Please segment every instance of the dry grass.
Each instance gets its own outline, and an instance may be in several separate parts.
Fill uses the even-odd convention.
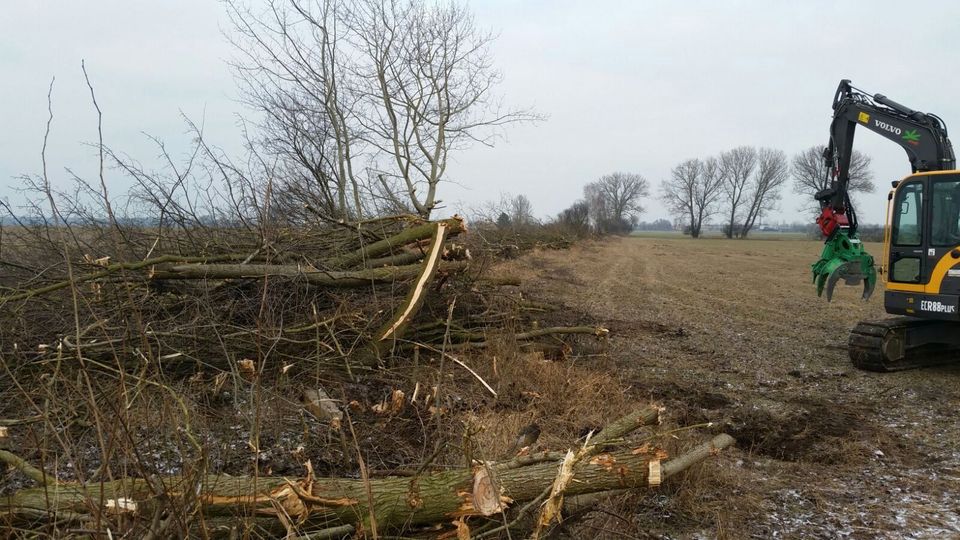
[[[476,438],[478,446],[493,454],[489,458],[501,457],[507,452],[522,428],[534,422],[542,428],[538,449],[564,450],[571,447],[588,431],[596,429],[644,404],[625,398],[620,382],[610,372],[598,369],[597,365],[582,367],[572,363],[546,360],[541,353],[515,355],[511,358],[498,357],[498,377],[500,396],[494,406],[475,413],[475,424],[482,429]]]

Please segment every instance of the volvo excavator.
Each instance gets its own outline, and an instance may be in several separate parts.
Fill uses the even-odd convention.
[[[842,80],[835,94],[829,143],[824,152],[829,186],[816,194],[821,211],[816,221],[825,238],[825,244],[821,257],[812,267],[817,292],[831,299],[836,285],[841,279],[848,285],[863,285],[863,299],[868,299],[873,292],[879,272],[886,284],[884,303],[885,311],[898,317],[859,322],[851,332],[848,343],[850,359],[856,367],[873,371],[892,371],[932,365],[960,359],[960,175],[945,123],[936,115],[913,110],[880,94],[870,94],[852,86],[850,80]],[[888,198],[882,257],[879,264],[866,252],[857,232],[857,218],[848,190],[854,135],[858,127],[866,128],[901,146],[906,152],[913,174],[893,183]]]

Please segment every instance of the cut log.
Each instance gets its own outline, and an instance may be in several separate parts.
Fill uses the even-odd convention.
[[[27,418],[7,419],[0,419],[0,426],[16,426],[20,425],[33,423],[41,421],[45,418],[41,415],[35,415]]]
[[[364,261],[364,267],[369,268],[376,268],[388,266],[401,266],[418,263],[425,257],[424,252],[419,251],[405,251],[397,254]]]
[[[169,498],[176,498],[188,490],[197,490],[200,511],[207,517],[240,516],[276,517],[278,527],[285,520],[292,520],[303,531],[352,526],[365,531],[369,517],[374,515],[379,531],[394,530],[411,526],[451,522],[458,519],[488,515],[501,506],[507,510],[517,503],[535,499],[553,483],[557,474],[558,461],[529,460],[525,462],[483,463],[469,469],[451,470],[411,477],[374,478],[367,481],[352,478],[330,479],[313,478],[311,474],[300,480],[271,477],[250,478],[213,475],[202,478],[199,484],[182,477],[167,477],[162,480]],[[24,490],[0,500],[0,521],[22,522],[34,520],[40,515],[89,514],[96,501],[124,500],[137,508],[137,515],[152,516],[167,497],[156,497],[156,487],[143,479],[126,478],[118,481],[87,485],[59,484]],[[662,452],[646,444],[637,448],[603,452],[572,466],[572,481],[565,486],[565,494],[570,496],[628,488],[649,487],[650,462],[662,457]],[[661,477],[665,479],[732,444],[734,439],[726,435],[719,435],[711,441],[662,466]],[[646,408],[614,423],[600,434],[617,441],[642,422],[656,422],[659,417],[659,408]],[[482,493],[475,493],[475,486],[481,486]]]
[[[454,236],[466,231],[463,218],[456,216],[452,218],[432,223],[427,223],[409,228],[391,237],[375,242],[355,251],[326,261],[331,267],[346,268],[359,265],[366,260],[379,258],[392,251],[414,242],[430,238],[433,236],[436,224],[441,223],[445,225],[448,236]]]
[[[274,276],[301,279],[313,285],[327,287],[359,287],[368,286],[374,283],[387,283],[417,277],[422,269],[422,265],[412,265],[376,268],[353,271],[324,271],[306,267],[292,265],[234,264],[192,264],[173,266],[167,270],[155,272],[150,278],[154,280],[179,279],[232,279],[259,278]],[[468,263],[457,261],[440,263],[440,271],[457,272],[466,268]]]
[[[11,452],[4,450],[0,450],[0,462],[4,463],[21,471],[26,476],[40,484],[56,484],[56,477],[32,466],[26,461]]]
[[[207,257],[190,257],[167,255],[145,260],[126,263],[117,263],[108,265],[102,270],[79,276],[71,280],[65,280],[45,286],[0,297],[0,304],[7,302],[25,299],[50,293],[68,287],[73,284],[97,280],[125,270],[139,270],[164,263],[209,262],[233,260],[241,260],[248,256],[239,254],[227,254]]]

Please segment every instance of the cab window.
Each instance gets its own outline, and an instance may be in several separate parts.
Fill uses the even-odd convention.
[[[960,179],[953,179],[945,180],[935,180],[932,187],[931,245],[939,247],[955,246],[960,243]]]
[[[899,246],[920,246],[922,242],[922,228],[921,224],[923,191],[923,184],[919,182],[914,182],[902,186],[898,191],[894,207],[893,244]]]

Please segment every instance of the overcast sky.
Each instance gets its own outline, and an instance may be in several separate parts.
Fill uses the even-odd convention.
[[[508,104],[533,108],[549,117],[544,123],[512,127],[496,148],[476,147],[458,154],[447,174],[457,185],[447,185],[440,193],[451,209],[466,208],[505,192],[528,195],[538,216],[551,216],[580,197],[584,184],[612,171],[637,172],[657,186],[679,160],[711,155],[739,145],[770,146],[792,154],[812,145],[826,143],[833,93],[840,78],[850,78],[859,87],[960,124],[957,23],[960,3],[871,1],[855,2],[626,2],[535,0],[476,0],[470,4],[479,23],[500,33],[492,52],[505,80],[498,90]],[[239,149],[237,115],[243,113],[226,60],[232,53],[221,32],[227,25],[222,7],[216,0],[110,1],[83,2],[35,0],[5,3],[0,23],[0,160],[1,196],[16,203],[17,174],[39,172],[48,85],[54,76],[54,121],[47,155],[52,181],[66,186],[66,167],[93,180],[96,171],[95,150],[84,144],[96,140],[96,121],[79,65],[85,58],[104,116],[104,143],[150,165],[158,153],[143,133],[160,137],[175,155],[186,150],[189,140],[180,112],[204,122],[208,139],[227,149]],[[882,222],[888,181],[909,174],[909,163],[900,148],[862,129],[856,147],[873,158],[879,193],[861,199],[858,213],[865,222]],[[782,203],[784,220],[803,220],[798,199],[788,189]],[[668,216],[656,199],[650,198],[644,220]],[[129,185],[119,172],[107,176],[114,193]]]

